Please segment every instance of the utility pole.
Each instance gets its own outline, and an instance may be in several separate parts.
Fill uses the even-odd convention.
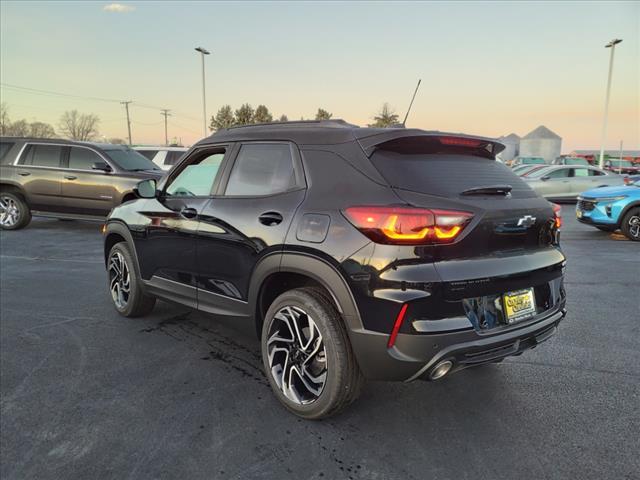
[[[206,137],[207,135],[207,124],[206,107],[205,84],[205,55],[209,55],[211,53],[202,47],[198,47],[194,49],[201,54],[202,72],[202,91],[203,113],[203,136]]]
[[[611,48],[609,67],[607,86],[606,93],[604,115],[601,144],[599,166],[602,170],[604,166],[604,154],[607,131],[608,113],[612,73],[614,57],[615,45],[621,43],[623,39],[614,39],[605,46],[605,48]]]
[[[619,159],[622,160],[623,158],[623,140],[620,140],[620,148]]]
[[[168,112],[171,110],[167,109],[162,109],[162,111],[161,115],[165,116],[164,117],[165,138],[165,145],[167,146],[169,145],[168,141],[167,122],[167,117],[172,115]]]
[[[124,101],[119,103],[123,104],[125,107],[127,120],[128,134],[129,145],[132,145],[131,126],[130,118],[129,113],[129,104],[133,102],[131,101]]]

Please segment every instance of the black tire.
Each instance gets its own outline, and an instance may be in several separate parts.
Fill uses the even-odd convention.
[[[32,217],[30,209],[26,202],[21,195],[16,194],[12,192],[0,192],[0,229],[5,230],[18,230],[27,226],[30,222]],[[5,212],[9,209],[11,210],[10,216],[5,216]]]
[[[596,228],[602,231],[607,232],[613,232],[618,229],[617,228],[616,226],[596,226]]]
[[[156,298],[145,294],[143,290],[142,281],[135,261],[126,242],[121,242],[116,244],[111,248],[107,262],[107,275],[109,292],[111,296],[115,309],[123,316],[128,317],[137,317],[149,314],[155,306]],[[125,298],[124,288],[127,283],[126,278],[121,278],[119,283],[117,277],[117,270],[112,262],[119,262],[124,261],[128,278],[128,291]],[[115,288],[122,293],[122,298],[113,290]],[[114,282],[120,284],[114,287]],[[125,271],[123,268],[119,271]],[[120,302],[121,298],[124,302]]]
[[[335,307],[322,290],[315,288],[299,288],[285,292],[275,299],[267,311],[263,325],[261,342],[263,363],[268,380],[277,398],[289,411],[302,418],[315,420],[329,417],[343,410],[359,396],[364,380],[352,350],[344,323]],[[320,335],[319,345],[323,345],[322,355],[325,360],[325,381],[319,394],[313,395],[303,403],[294,401],[284,393],[285,387],[284,381],[277,379],[278,367],[274,374],[270,360],[270,348],[273,352],[273,346],[268,343],[273,331],[281,321],[275,316],[287,308],[293,308],[304,313],[309,318],[301,316],[303,322],[311,318]],[[286,355],[286,362],[293,353],[279,354]],[[286,367],[282,370],[286,373]]]
[[[629,210],[625,215],[622,221],[621,226],[621,230],[624,235],[629,239],[633,241],[640,241],[640,208],[634,207]]]

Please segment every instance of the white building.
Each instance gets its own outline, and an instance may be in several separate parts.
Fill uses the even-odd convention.
[[[519,154],[520,157],[543,157],[548,164],[560,156],[561,150],[562,138],[544,126],[540,126],[520,139]]]
[[[506,148],[499,155],[502,161],[508,161],[512,160],[519,155],[519,149],[520,137],[514,133],[509,134],[509,135],[498,138],[499,142],[505,145]]]

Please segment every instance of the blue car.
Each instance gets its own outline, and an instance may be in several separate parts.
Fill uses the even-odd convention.
[[[576,216],[579,221],[605,231],[613,231],[620,229],[627,238],[634,241],[640,241],[640,180],[635,180],[634,182],[624,186],[606,187],[589,190],[580,194],[576,207]]]

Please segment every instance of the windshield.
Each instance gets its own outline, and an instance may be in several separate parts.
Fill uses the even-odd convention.
[[[522,158],[521,161],[522,164],[526,164],[530,165],[535,164],[544,164],[546,163],[544,159],[542,158],[534,157],[531,157],[527,158]]]
[[[629,161],[627,160],[611,160],[611,164],[616,167],[629,167],[634,165]]]
[[[589,164],[587,160],[580,158],[565,158],[564,164],[569,165],[581,165],[588,166]]]
[[[121,168],[128,171],[162,170],[156,166],[153,162],[138,152],[129,148],[120,148],[116,149],[106,149],[105,153]]]

